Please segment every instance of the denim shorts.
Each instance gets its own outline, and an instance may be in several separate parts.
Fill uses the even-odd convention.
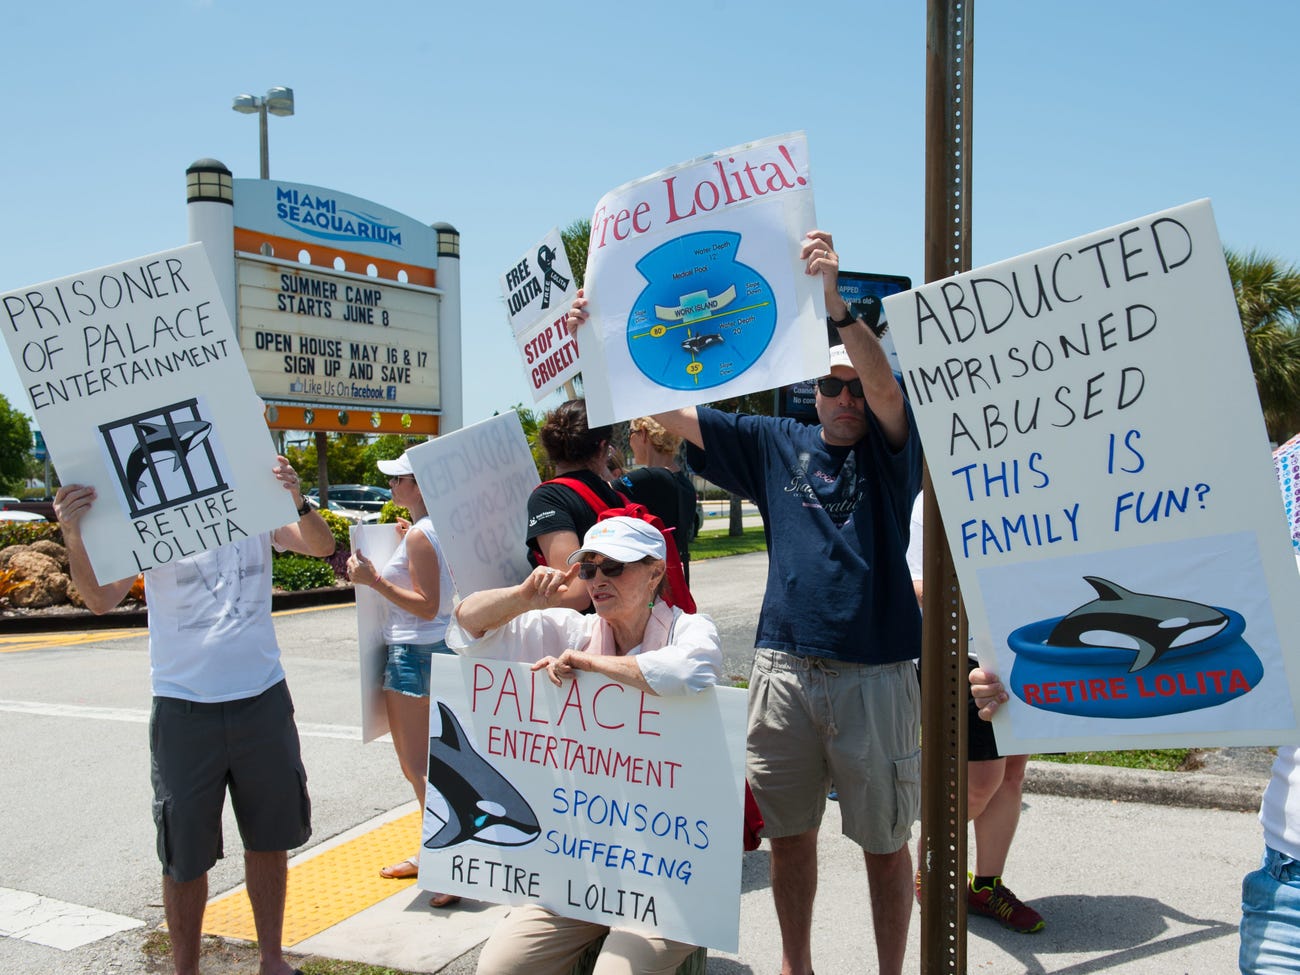
[[[1284,975],[1300,971],[1300,871],[1300,862],[1266,845],[1262,866],[1244,877],[1242,888],[1243,915],[1241,920],[1239,966],[1243,975]]]
[[[388,650],[382,689],[414,697],[430,697],[430,661],[433,654],[455,654],[443,640],[430,644],[389,644]]]

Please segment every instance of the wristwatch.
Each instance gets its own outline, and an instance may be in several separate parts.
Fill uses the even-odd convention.
[[[846,304],[846,317],[842,319],[836,319],[831,316],[827,315],[827,323],[837,329],[841,329],[853,324],[859,319]]]
[[[313,510],[313,507],[308,500],[304,497],[301,504],[297,509],[297,513],[300,518],[305,516]]]

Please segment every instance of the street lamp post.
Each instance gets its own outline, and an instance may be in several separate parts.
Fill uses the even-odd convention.
[[[245,114],[259,114],[260,179],[269,179],[268,127],[267,120],[268,113],[283,117],[294,115],[294,97],[292,88],[277,86],[269,89],[264,97],[247,94],[235,95],[232,106],[233,110]]]

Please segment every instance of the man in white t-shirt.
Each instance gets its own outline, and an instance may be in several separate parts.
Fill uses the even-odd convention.
[[[282,455],[273,471],[295,502],[300,520],[265,534],[243,539],[145,572],[153,698],[150,739],[158,854],[163,866],[163,897],[176,975],[197,974],[202,920],[207,898],[207,872],[223,854],[221,820],[225,794],[228,788],[245,848],[245,874],[260,950],[260,975],[292,975],[281,953],[288,850],[304,844],[310,835],[310,805],[293,712],[271,618],[271,547],[324,557],[336,547],[329,526],[301,496],[298,476]],[[126,596],[134,577],[101,584],[93,573],[80,531],[81,520],[95,501],[95,488],[65,484],[56,495],[55,508],[69,556],[70,574],[88,608],[98,614],[108,612]]]

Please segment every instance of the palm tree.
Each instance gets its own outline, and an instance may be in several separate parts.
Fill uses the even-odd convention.
[[[1283,442],[1300,429],[1300,269],[1294,264],[1284,265],[1277,259],[1253,250],[1244,254],[1225,248],[1225,254],[1263,414],[1270,439],[1277,443]]]

